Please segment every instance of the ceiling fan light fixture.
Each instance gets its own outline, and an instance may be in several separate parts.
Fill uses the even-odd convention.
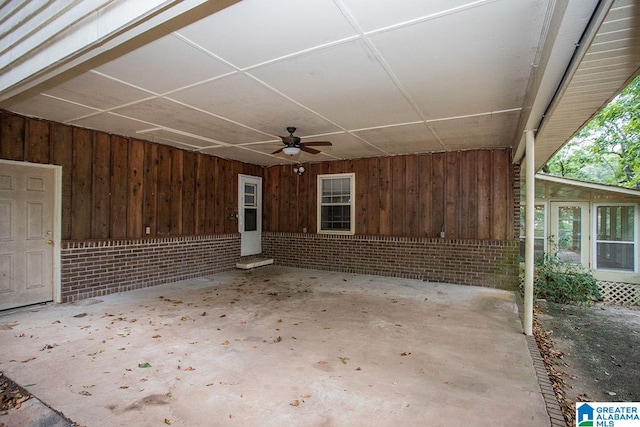
[[[292,156],[297,154],[300,152],[300,148],[296,147],[285,147],[283,150],[283,152],[287,155]]]

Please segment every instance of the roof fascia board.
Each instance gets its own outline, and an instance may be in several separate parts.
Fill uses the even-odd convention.
[[[566,70],[556,89],[556,90],[548,105],[538,117],[530,117],[527,123],[527,128],[535,129],[536,134],[540,132],[543,128],[545,124],[545,118],[552,115],[560,100],[567,89],[585,55],[590,47],[609,11],[614,1],[615,0],[601,0],[597,6],[589,21],[577,46]],[[514,154],[513,163],[519,163],[525,155],[524,151],[525,143],[525,137],[523,132]],[[537,127],[534,123],[538,123]]]

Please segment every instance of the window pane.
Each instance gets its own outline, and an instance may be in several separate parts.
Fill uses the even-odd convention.
[[[545,239],[541,238],[534,238],[534,259],[539,259],[544,255],[544,251]],[[525,262],[525,239],[521,237],[520,242],[520,262]]]
[[[581,260],[582,222],[582,209],[577,206],[560,206],[558,209],[558,239],[557,243],[558,251],[558,256],[561,260],[580,264]]]
[[[244,231],[257,231],[257,208],[245,208],[244,215]]]
[[[604,269],[625,270],[630,271],[634,270],[634,244],[618,243],[597,243],[597,268]]]
[[[596,268],[630,271],[635,271],[635,247],[634,240],[635,230],[634,217],[635,215],[634,206],[598,206],[597,211],[596,264]]]
[[[349,231],[351,228],[351,211],[349,205],[342,205],[338,206],[322,206],[321,215],[321,230],[332,230]]]
[[[634,230],[634,206],[599,206],[597,209],[597,240],[618,241],[624,241],[633,242]]]
[[[534,237],[545,239],[545,226],[544,205],[535,205],[534,216]],[[525,237],[525,206],[520,206],[520,237]]]
[[[244,187],[244,205],[247,206],[251,207],[255,207],[257,203],[256,202],[257,186],[256,184],[252,184],[246,183]]]

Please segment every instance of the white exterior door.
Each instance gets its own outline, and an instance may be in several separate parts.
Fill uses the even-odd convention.
[[[56,187],[56,169],[23,164],[1,162],[0,167],[0,310],[53,300],[54,294],[54,227]]]
[[[262,179],[258,177],[243,175],[239,175],[239,199],[238,217],[239,231],[241,235],[241,256],[253,255],[261,253],[262,222]]]
[[[589,203],[583,202],[550,202],[551,215],[550,222],[551,228],[550,232],[553,237],[552,245],[555,245],[560,259],[589,267],[590,252],[589,237],[589,228],[590,224],[589,217]],[[548,250],[555,250],[551,246]]]

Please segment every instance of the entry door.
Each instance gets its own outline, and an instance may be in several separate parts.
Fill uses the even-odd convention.
[[[562,202],[550,202],[551,214],[551,234],[560,259],[589,267],[589,203],[581,202],[566,203]],[[549,249],[554,250],[551,246]]]
[[[258,177],[243,175],[239,175],[239,215],[239,231],[241,235],[241,256],[253,255],[261,253],[262,222],[262,179]]]
[[[53,263],[54,249],[53,245],[55,184],[55,169],[34,166],[11,164],[2,162],[0,166],[0,310],[53,300]]]

